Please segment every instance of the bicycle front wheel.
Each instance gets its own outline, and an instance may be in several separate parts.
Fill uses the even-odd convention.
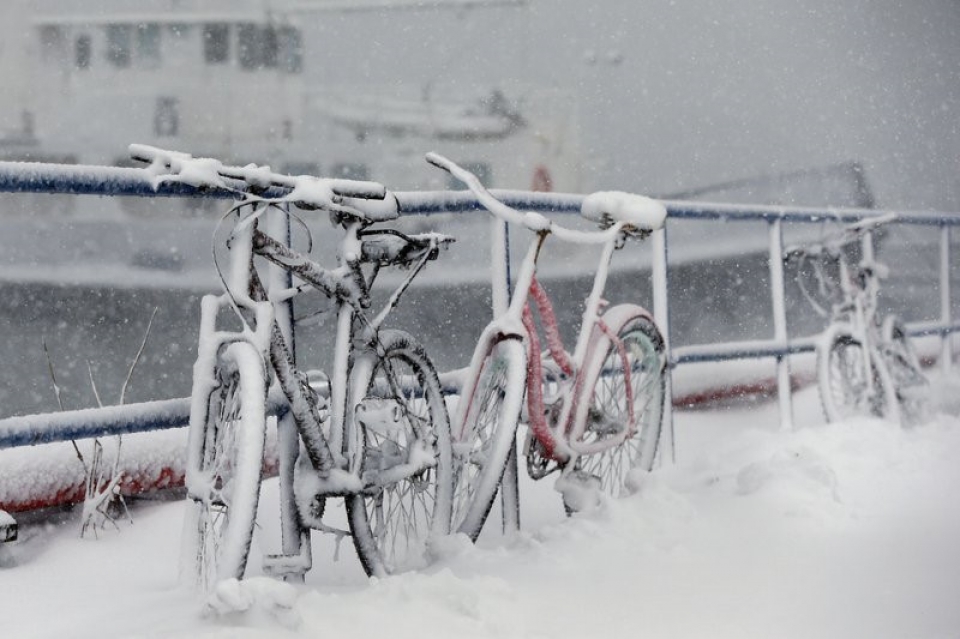
[[[834,325],[823,337],[818,347],[818,381],[822,405],[828,422],[835,422],[856,416],[871,416],[899,422],[899,411],[894,387],[885,364],[858,339],[847,325]]]
[[[664,400],[666,359],[662,335],[645,310],[632,305],[621,305],[611,309],[601,318],[608,330],[594,328],[578,402],[578,412],[571,431],[571,447],[578,453],[573,471],[582,479],[588,479],[606,493],[614,497],[628,494],[637,488],[639,478],[634,475],[639,471],[647,472],[652,469],[659,443]]]
[[[347,509],[355,547],[366,572],[372,576],[381,576],[416,567],[423,563],[427,542],[431,536],[448,534],[450,530],[453,483],[453,463],[449,419],[437,374],[424,349],[408,335],[400,331],[381,331],[379,352],[364,394],[353,402],[355,427],[361,430],[357,438],[361,447],[361,475],[369,489],[347,499]]]
[[[193,566],[195,580],[205,590],[210,590],[219,580],[243,577],[252,540],[260,489],[265,436],[265,406],[266,388],[262,361],[256,349],[243,341],[227,346],[218,358],[213,373],[215,384],[205,403],[195,401],[195,410],[206,410],[205,414],[191,420],[191,428],[200,428],[202,432],[190,433],[186,481],[189,497],[184,534],[184,560]]]
[[[883,339],[882,353],[889,370],[891,378],[901,410],[901,415],[907,425],[916,425],[924,421],[925,413],[924,388],[929,383],[920,366],[919,360],[913,347],[909,340],[904,326],[898,317],[892,315],[885,318],[881,331]]]
[[[522,407],[526,376],[526,355],[523,341],[516,337],[495,338],[483,346],[485,352],[479,365],[463,389],[454,432],[456,458],[455,465],[456,474],[453,504],[453,529],[466,535],[476,542],[493,504],[515,435]]]

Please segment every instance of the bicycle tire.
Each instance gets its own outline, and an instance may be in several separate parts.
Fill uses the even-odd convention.
[[[422,346],[403,331],[387,330],[380,332],[378,353],[362,396],[354,398],[355,411],[378,410],[391,412],[384,428],[363,425],[359,416],[350,421],[360,431],[353,437],[360,447],[360,469],[362,477],[376,479],[379,474],[424,454],[424,445],[435,458],[436,465],[382,486],[374,493],[351,495],[346,502],[349,522],[358,556],[367,574],[378,577],[416,567],[422,562],[428,541],[432,536],[449,534],[453,485],[453,457],[449,419],[436,370]]]
[[[202,429],[189,437],[186,473],[188,502],[184,534],[184,560],[192,564],[194,581],[207,591],[224,578],[243,578],[252,541],[260,490],[265,437],[265,409],[266,387],[262,359],[254,347],[243,341],[226,346],[218,357],[212,375],[215,383],[206,400],[195,401],[194,409],[206,412],[191,420],[191,428]]]
[[[909,340],[904,325],[896,315],[890,315],[885,318],[881,328],[883,344],[881,351],[889,371],[900,407],[901,417],[907,425],[918,425],[926,417],[925,402],[920,389],[928,385],[928,381],[922,370],[917,354]]]
[[[453,529],[476,541],[491,510],[515,435],[522,408],[526,377],[526,351],[523,341],[518,337],[496,337],[481,346],[485,351],[473,377],[464,385],[454,429],[454,445],[456,453],[453,507]]]
[[[620,305],[605,312],[601,319],[609,332],[594,327],[583,372],[583,381],[578,394],[577,412],[569,434],[571,447],[577,454],[573,472],[597,485],[605,493],[614,497],[630,494],[639,486],[635,471],[647,472],[652,469],[660,441],[666,379],[666,358],[663,337],[648,313],[640,307],[632,305]],[[616,444],[606,443],[623,438],[625,429],[635,428],[635,432]],[[625,348],[622,352],[610,335],[615,335]],[[629,393],[626,381],[625,366],[629,366]],[[578,509],[565,501],[568,511]]]
[[[824,413],[828,422],[837,422],[855,416],[871,416],[897,422],[900,418],[895,389],[885,363],[874,353],[870,353],[847,325],[838,324],[829,328],[817,347],[818,383]],[[864,374],[865,367],[863,361],[868,356],[874,392],[871,397],[869,391],[870,384]]]

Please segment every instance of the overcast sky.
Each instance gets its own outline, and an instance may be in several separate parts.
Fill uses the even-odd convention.
[[[307,38],[306,69],[318,89],[327,82],[363,84],[406,95],[481,94],[499,86],[510,97],[523,96],[536,86],[559,89],[579,118],[580,158],[586,166],[582,189],[617,187],[662,195],[738,178],[857,160],[862,162],[881,207],[960,209],[960,0],[529,0],[519,7],[304,13],[298,16]],[[96,3],[36,0],[36,4],[29,7],[44,12],[149,11],[165,4],[208,11],[264,10],[290,4],[276,0],[169,0],[155,4],[132,0],[101,0]]]
[[[850,160],[863,161],[881,206],[960,209],[960,2],[953,0],[778,0],[752,1],[532,0],[523,8],[314,15],[320,36],[310,42],[311,63],[320,79],[394,85],[407,90],[433,86],[435,91],[498,85],[518,93],[531,84],[555,86],[578,96],[583,154],[589,165],[587,187],[616,187],[663,193],[761,173],[806,168]]]

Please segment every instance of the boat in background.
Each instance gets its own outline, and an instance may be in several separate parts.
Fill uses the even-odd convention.
[[[305,3],[290,0],[181,2],[170,0],[108,0],[97,4],[96,11],[65,0],[48,0],[40,4],[15,0],[0,30],[4,43],[0,58],[6,88],[0,98],[0,159],[128,166],[127,144],[139,142],[239,164],[267,164],[284,173],[376,180],[395,190],[446,188],[448,178],[428,169],[421,157],[429,149],[445,153],[476,172],[490,187],[530,189],[536,172],[546,172],[556,188],[575,191],[580,188],[576,138],[577,124],[568,99],[555,90],[533,87],[477,87],[467,94],[434,86],[411,87],[407,96],[396,88],[352,83],[336,86],[316,82],[324,59],[312,49],[317,21],[306,17],[318,12],[355,11],[364,7],[398,11],[424,8],[407,2]],[[98,217],[149,216],[156,208],[148,203],[126,200],[118,213],[105,206],[85,207],[73,197],[6,198],[3,210]],[[478,1],[429,3],[465,11],[477,6],[517,2]],[[203,215],[211,204],[198,200],[183,201],[183,216]]]

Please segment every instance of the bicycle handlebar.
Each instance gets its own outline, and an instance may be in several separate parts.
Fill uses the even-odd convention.
[[[581,215],[602,225],[602,231],[583,231],[566,228],[554,222],[542,214],[531,212],[521,213],[497,199],[482,185],[476,176],[442,155],[432,152],[425,156],[429,163],[444,170],[467,186],[485,208],[497,217],[509,223],[521,225],[536,233],[552,233],[565,240],[580,243],[604,243],[623,232],[645,234],[662,227],[666,217],[666,209],[662,203],[643,196],[618,192],[599,192],[586,197],[581,207]]]
[[[292,176],[273,172],[269,167],[252,164],[243,167],[226,165],[213,158],[196,158],[187,153],[166,150],[147,145],[131,144],[128,149],[132,158],[150,165],[147,170],[151,172],[155,181],[175,181],[201,188],[217,188],[234,189],[225,180],[241,182],[254,191],[276,187],[290,192],[282,198],[304,209],[326,209],[343,211],[344,197],[367,200],[383,200],[388,192],[383,185],[375,182],[310,176]]]
[[[801,245],[792,245],[784,248],[784,258],[788,260],[806,257],[819,257],[825,254],[829,257],[837,258],[844,247],[860,239],[867,233],[875,230],[882,225],[892,222],[898,217],[896,213],[889,213],[873,217],[868,217],[854,223],[845,226],[838,231],[820,241]]]

